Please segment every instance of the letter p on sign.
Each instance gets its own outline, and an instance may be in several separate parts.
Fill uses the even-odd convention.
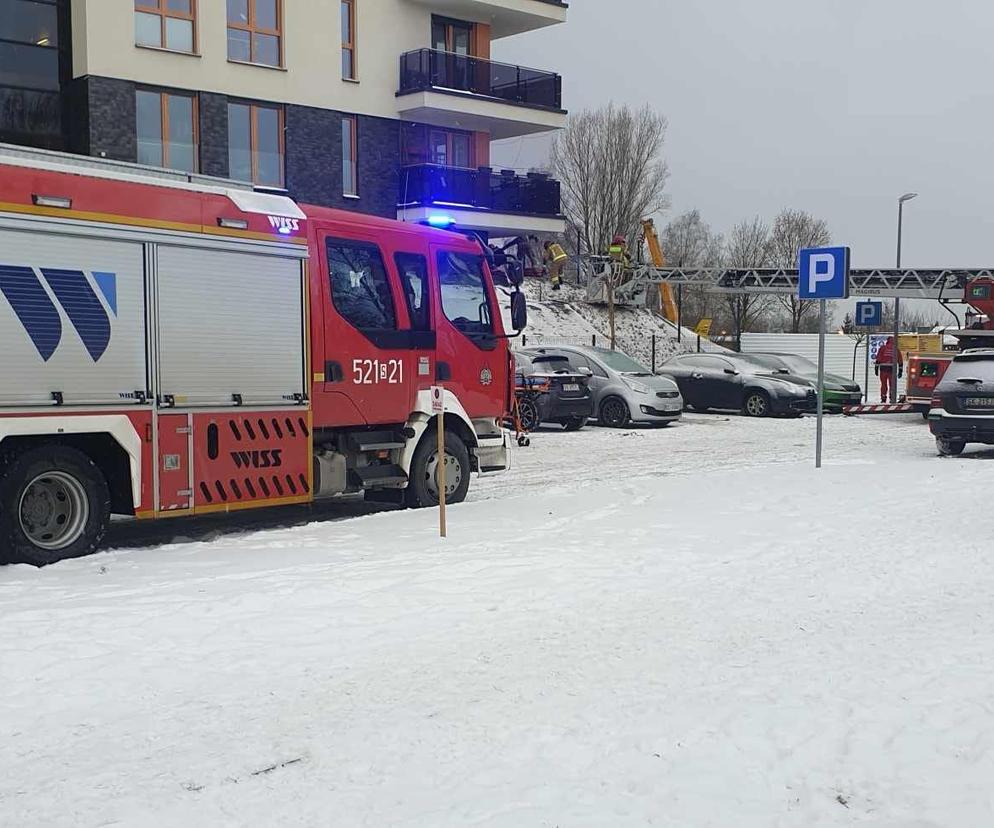
[[[821,299],[846,299],[849,294],[849,265],[850,253],[849,248],[825,248],[801,250],[799,254],[799,298],[804,300]]]

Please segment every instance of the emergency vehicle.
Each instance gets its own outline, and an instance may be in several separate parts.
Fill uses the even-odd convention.
[[[486,251],[478,241],[446,231],[296,203],[282,194],[259,192],[233,182],[0,145],[0,560],[43,564],[88,553],[99,545],[112,514],[150,519],[297,504],[353,492],[421,507],[438,504],[438,463],[445,462],[447,501],[464,500],[472,474],[499,473],[509,467],[509,437],[502,425],[513,395],[513,365]],[[444,457],[440,459],[430,389],[435,384],[445,388]],[[525,326],[524,296],[513,292],[511,317],[518,328]]]

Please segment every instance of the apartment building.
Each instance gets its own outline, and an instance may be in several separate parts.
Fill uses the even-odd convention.
[[[561,77],[554,72],[491,61],[491,45],[500,39],[566,21],[567,5],[559,0],[0,0],[0,141],[40,146],[253,182],[260,187],[284,189],[301,201],[420,222],[447,221],[495,236],[562,232],[558,183],[544,174],[495,169],[490,165],[491,141],[555,130],[564,125]]]

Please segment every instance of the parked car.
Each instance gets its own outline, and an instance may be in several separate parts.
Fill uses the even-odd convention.
[[[959,456],[968,443],[994,444],[994,349],[978,349],[957,354],[934,392],[928,417],[931,434],[935,436],[938,453],[942,456]]]
[[[516,394],[521,425],[525,431],[533,431],[543,423],[559,423],[569,430],[578,430],[583,428],[594,413],[593,400],[587,375],[573,370],[566,356],[556,356],[517,351],[515,355],[516,367]]]
[[[861,405],[863,397],[862,389],[859,384],[843,376],[825,372],[825,409],[829,411],[841,412],[845,406]],[[785,353],[750,353],[749,355],[763,360],[776,370],[787,371],[790,376],[800,379],[817,389],[818,377],[818,364],[802,356]]]
[[[771,368],[767,363],[750,355],[729,354],[687,354],[673,357],[662,366],[661,373],[671,377],[676,381],[688,406],[699,411],[715,409],[741,411],[751,417],[798,415],[817,410],[817,393],[808,383],[779,370]]]
[[[596,419],[603,426],[620,428],[631,422],[651,424],[668,425],[682,417],[683,401],[678,386],[669,377],[655,376],[650,369],[620,351],[585,346],[558,346],[531,349],[532,353],[567,358],[573,369],[589,376]]]

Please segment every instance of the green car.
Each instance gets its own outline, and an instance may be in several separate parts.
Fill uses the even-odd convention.
[[[751,353],[750,356],[757,357],[779,372],[785,372],[793,378],[807,382],[813,387],[817,387],[818,375],[818,365],[812,361],[797,355],[781,353]],[[844,406],[861,405],[863,400],[862,389],[860,385],[841,375],[825,373],[825,407],[828,411],[841,412]]]

